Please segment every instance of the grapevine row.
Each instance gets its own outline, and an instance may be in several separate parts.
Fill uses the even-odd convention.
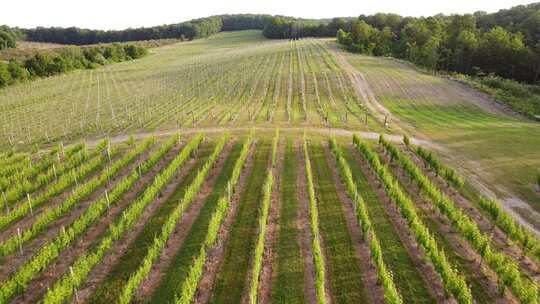
[[[218,233],[222,223],[229,208],[232,195],[236,190],[237,184],[242,170],[249,153],[253,140],[253,133],[251,133],[243,145],[239,157],[235,163],[232,174],[228,182],[228,186],[225,194],[219,198],[216,209],[212,215],[204,242],[199,250],[199,254],[194,260],[188,272],[188,275],[180,288],[180,292],[175,298],[175,304],[188,304],[192,302],[196,292],[198,284],[202,276],[204,267],[209,250],[215,245]]]
[[[357,135],[353,135],[353,143],[369,163],[371,168],[377,175],[391,200],[398,206],[401,214],[407,221],[409,228],[415,236],[417,241],[424,249],[426,255],[431,261],[442,280],[445,288],[449,293],[453,295],[458,302],[470,304],[473,302],[471,292],[463,276],[459,274],[447,259],[444,250],[439,247],[435,239],[429,230],[422,222],[415,209],[414,204],[408,196],[402,189],[398,182],[393,176],[387,166],[381,162],[377,154],[363,142],[360,139]]]
[[[494,200],[488,199],[484,197],[479,197],[479,204],[482,209],[486,211],[497,226],[505,232],[507,236],[522,247],[524,251],[530,254],[538,261],[540,260],[540,240],[532,233],[528,229],[516,222],[514,218],[504,211],[499,203]]]
[[[70,273],[66,274],[50,288],[44,298],[44,303],[61,303],[70,298],[72,294],[86,279],[91,270],[99,263],[108,250],[112,248],[113,244],[121,238],[125,232],[133,227],[146,208],[158,195],[163,188],[174,176],[177,171],[189,158],[192,153],[198,148],[204,137],[199,134],[192,139],[172,161],[168,166],[155,177],[151,185],[145,189],[143,194],[125,210],[119,220],[110,226],[104,237],[92,252],[86,254],[78,258],[70,269]],[[169,141],[175,144],[178,140],[178,136],[175,136]],[[106,211],[107,205],[102,204],[101,209]]]
[[[59,256],[60,252],[66,248],[106,211],[110,205],[118,201],[120,198],[140,177],[139,171],[146,172],[152,168],[178,141],[178,137],[173,137],[148,159],[145,163],[132,173],[129,177],[125,178],[112,190],[110,194],[106,194],[85,211],[83,215],[73,223],[61,234],[40,249],[29,261],[19,268],[13,276],[0,287],[0,303],[5,303],[16,294],[24,291],[27,285],[34,277],[38,273],[44,269]]]
[[[48,209],[38,217],[32,226],[28,229],[24,231],[19,235],[15,235],[0,244],[0,256],[5,256],[16,251],[18,246],[22,246],[23,243],[31,239],[43,231],[53,222],[71,211],[73,207],[87,198],[95,191],[104,185],[122,169],[135,159],[139,155],[148,149],[153,143],[153,139],[146,141],[142,144],[129,152],[121,159],[115,162],[110,166],[106,168],[102,174],[93,178],[89,181],[75,188],[71,194],[58,206]]]
[[[506,212],[497,201],[480,196],[478,200],[480,208],[486,212],[492,220],[511,240],[515,242],[527,253],[533,256],[537,261],[540,260],[540,240],[526,228],[515,221],[515,219]],[[446,171],[450,170],[455,173],[455,171],[440,163],[433,153],[419,147],[416,150],[418,155],[419,155],[428,163],[433,161]],[[453,179],[449,179],[446,174],[444,175],[447,180],[455,183]],[[448,176],[458,176],[455,174],[451,174]],[[422,155],[431,155],[425,158]],[[458,177],[458,180],[461,180],[461,185],[464,182]]]
[[[185,191],[183,197],[176,207],[169,216],[163,226],[160,235],[154,238],[154,241],[145,256],[136,272],[130,278],[124,287],[117,303],[125,304],[129,304],[132,298],[133,292],[136,291],[142,281],[150,271],[153,264],[160,255],[162,250],[167,242],[177,223],[184,213],[189,207],[196,197],[208,174],[229,139],[229,135],[225,134],[217,144],[209,158],[201,169],[197,173],[195,178]]]
[[[276,134],[273,140],[271,163],[271,167],[267,171],[267,175],[266,180],[263,186],[263,190],[262,211],[259,218],[259,232],[254,255],[254,259],[252,273],[249,296],[250,298],[250,303],[255,304],[257,303],[258,289],[260,282],[259,280],[262,267],[262,263],[264,251],[265,240],[270,208],[271,197],[274,179],[273,169],[276,164],[278,143],[279,141],[279,130],[276,130]]]
[[[305,161],[305,171],[307,182],[309,197],[310,223],[312,242],[313,260],[315,266],[316,278],[316,284],[317,302],[320,304],[326,303],[325,278],[325,264],[320,242],[319,221],[317,204],[313,182],[311,163],[309,156],[307,140],[304,133],[303,144],[303,150]]]
[[[20,219],[29,213],[33,213],[33,210],[45,203],[51,198],[61,193],[74,184],[78,185],[78,181],[81,180],[88,175],[102,167],[108,160],[107,156],[103,155],[92,159],[78,168],[74,169],[67,174],[60,177],[57,182],[47,188],[46,192],[33,199],[28,195],[26,202],[22,202],[15,208],[5,215],[0,216],[0,230],[12,223]],[[108,154],[112,157],[118,153],[118,149],[114,149]]]
[[[499,277],[502,285],[511,289],[521,302],[526,303],[537,303],[539,298],[538,292],[538,288],[533,282],[526,278],[522,277],[516,262],[502,252],[496,252],[490,245],[490,237],[482,233],[477,224],[458,207],[449,197],[442,193],[438,187],[432,183],[416,165],[413,161],[400,151],[396,147],[381,136],[379,141],[383,146],[417,184],[420,189],[431,201],[440,212],[448,217],[461,236],[469,242]]]
[[[441,176],[449,182],[456,186],[456,187],[461,188],[464,184],[464,182],[454,169],[446,166],[442,164],[436,156],[431,152],[418,146],[415,151],[417,155],[421,157],[431,169],[433,169],[436,174]]]
[[[57,168],[55,164],[53,163],[51,168],[44,172],[36,176],[34,184],[26,179],[22,181],[14,184],[8,188],[3,193],[3,198],[5,206],[11,205],[17,202],[26,195],[33,193],[49,183],[54,179],[62,178],[64,172],[71,169],[79,166],[84,160],[88,159],[89,156],[86,150],[78,150],[81,152],[72,154],[65,163]],[[99,155],[107,145],[109,141],[103,140],[97,147],[92,156]],[[61,154],[57,153],[58,162]]]
[[[374,265],[376,266],[378,278],[383,285],[385,302],[395,304],[404,303],[394,283],[392,274],[387,268],[383,259],[381,247],[375,232],[372,228],[372,224],[366,204],[363,198],[358,192],[358,188],[353,178],[352,172],[349,165],[343,155],[334,138],[330,140],[330,147],[337,161],[340,174],[347,187],[348,194],[354,204],[357,219],[360,224],[363,234],[364,240],[369,241],[371,248],[371,254]]]

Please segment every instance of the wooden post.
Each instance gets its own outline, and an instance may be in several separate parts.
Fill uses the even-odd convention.
[[[33,211],[31,201],[30,194],[27,193],[27,198],[30,209],[31,216],[33,216]]]
[[[23,254],[22,243],[22,239],[21,232],[19,227],[17,227],[17,232],[19,247],[21,256]]]
[[[8,205],[7,198],[4,191],[2,191],[2,196],[6,210],[6,213],[9,214],[10,212],[9,206]]]
[[[110,202],[107,190],[105,190],[105,197],[107,204],[107,209],[111,208],[110,207]]]

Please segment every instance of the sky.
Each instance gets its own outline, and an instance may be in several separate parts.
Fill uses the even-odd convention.
[[[0,24],[29,28],[39,26],[59,26],[63,27],[76,26],[81,28],[102,29],[122,29],[133,27],[151,26],[174,23],[212,15],[242,13],[261,13],[275,15],[283,15],[306,18],[323,18],[351,16],[357,16],[361,14],[373,14],[378,12],[395,13],[406,16],[428,16],[440,13],[448,14],[457,13],[473,13],[479,10],[492,12],[518,5],[532,3],[537,1],[513,0],[400,0],[239,0],[153,0],[148,1],[126,0],[14,0],[5,0],[1,5],[3,11],[0,15]]]

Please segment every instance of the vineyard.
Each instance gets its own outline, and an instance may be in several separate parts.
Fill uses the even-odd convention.
[[[220,34],[207,39],[155,49],[154,54],[143,59],[109,66],[95,70],[78,71],[9,88],[0,92],[0,144],[12,147],[51,143],[76,139],[180,128],[250,125],[305,125],[356,128],[376,127],[377,123],[371,119],[353,89],[350,80],[339,66],[324,40],[275,41],[263,40],[259,31],[247,31],[230,34]]]
[[[378,143],[358,137],[327,137],[284,134],[278,130],[274,134],[252,131],[243,135],[174,135],[166,139],[151,138],[112,144],[106,139],[90,149],[84,142],[65,147],[60,145],[46,153],[19,153],[2,155],[3,204],[1,237],[0,303],[26,303],[103,302],[248,303],[292,302],[343,303],[447,303],[539,303],[540,240],[506,214],[497,202],[484,197],[469,199],[464,191],[462,178],[451,168],[442,163],[426,148],[414,146],[406,137],[403,143],[388,141],[382,134]],[[9,175],[10,169],[18,166],[19,174]]]
[[[485,98],[449,80],[425,74],[392,60],[343,53],[331,39],[267,40],[258,31],[224,32],[207,38],[154,48],[145,58],[73,72],[7,87],[0,94],[0,303],[494,303],[540,303],[540,236],[534,228],[538,181],[538,126],[490,105]],[[508,186],[522,194],[527,207],[509,208],[504,194],[477,188],[485,184]],[[523,136],[529,136],[530,143],[525,146]]]

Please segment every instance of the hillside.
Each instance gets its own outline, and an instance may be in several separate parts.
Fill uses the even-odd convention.
[[[540,189],[534,178],[540,165],[540,124],[521,117],[464,84],[420,71],[405,62],[344,52],[333,39],[268,40],[257,30],[218,33],[209,37],[153,48],[146,57],[17,84],[0,90],[0,192],[0,303],[11,303],[377,303],[540,303]]]

